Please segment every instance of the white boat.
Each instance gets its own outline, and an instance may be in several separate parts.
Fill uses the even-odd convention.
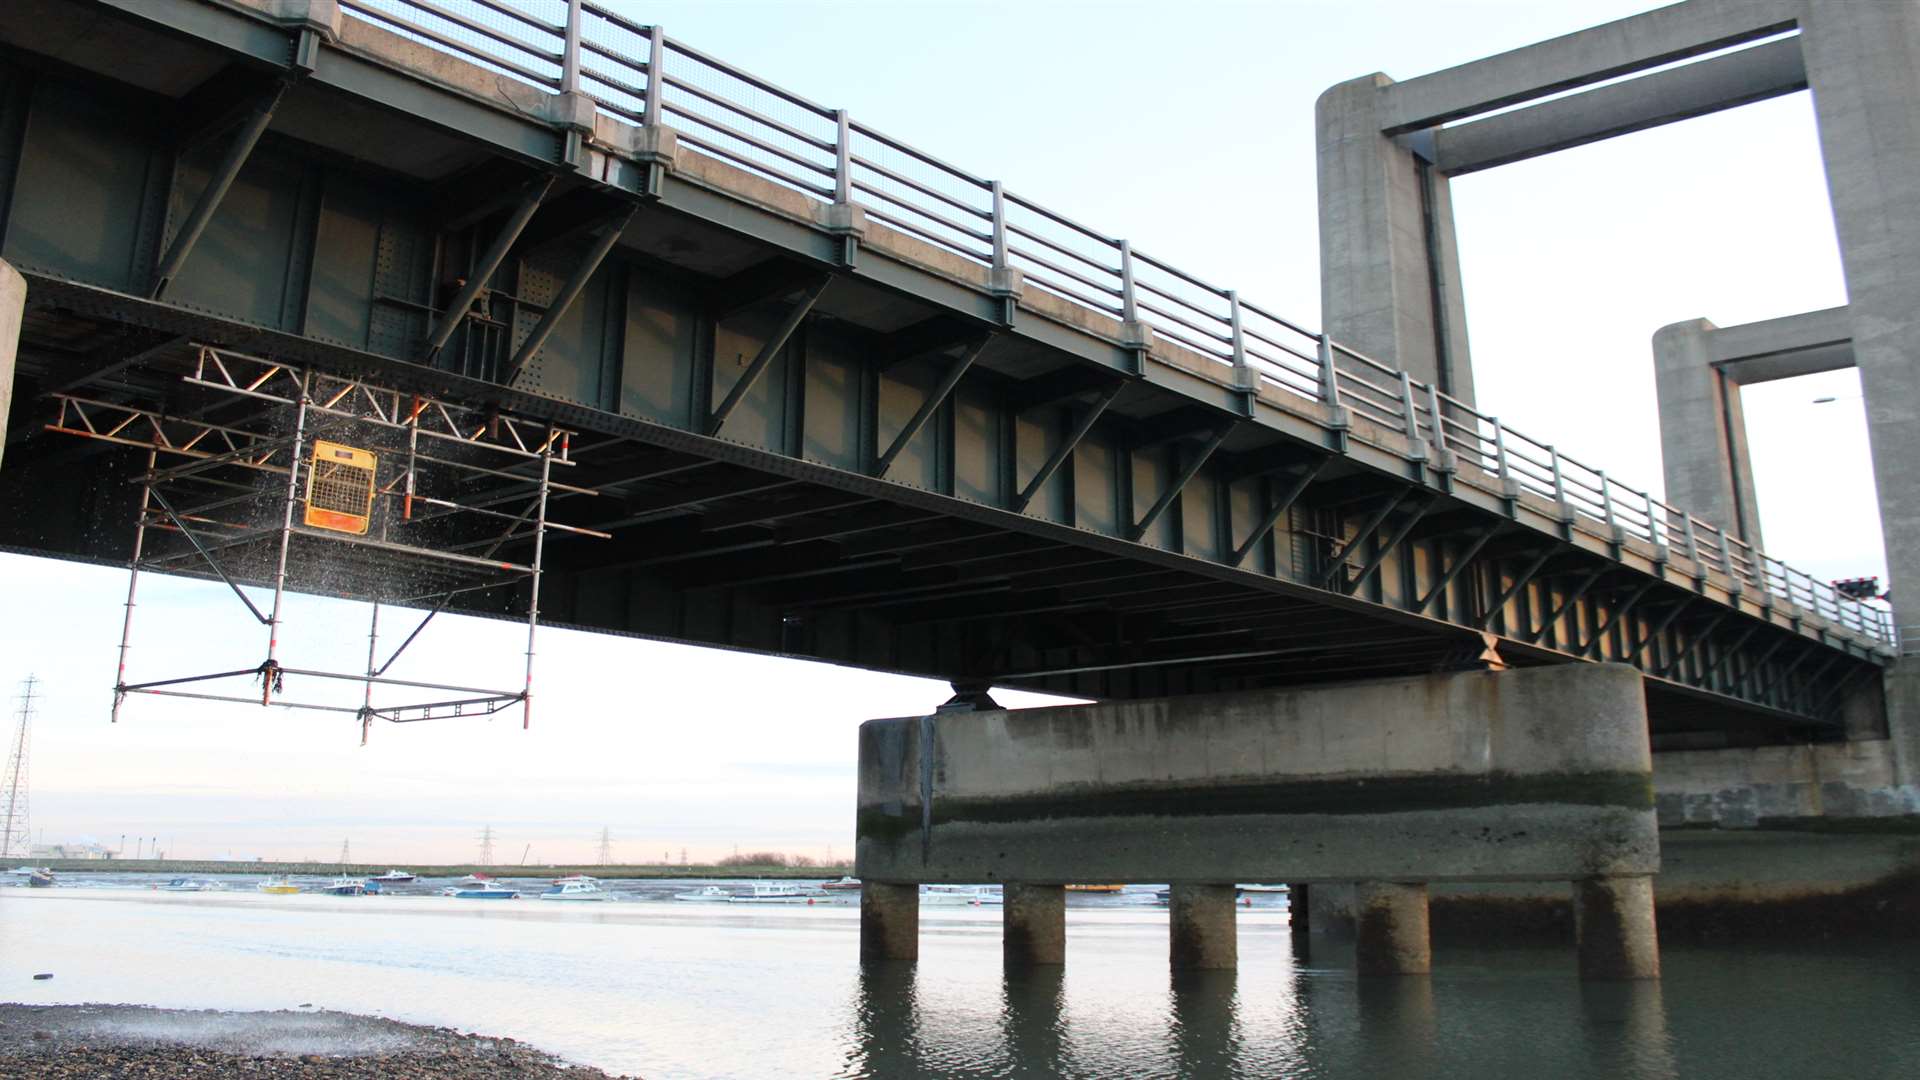
[[[159,891],[172,892],[197,892],[220,891],[224,888],[218,882],[188,878],[176,878],[156,887]]]
[[[367,880],[383,883],[408,883],[416,880],[416,876],[398,869],[391,869],[385,873],[373,877]]]
[[[920,903],[924,906],[997,906],[1004,904],[1004,893],[999,887],[968,885],[924,885],[920,893]]]
[[[354,878],[343,874],[330,882],[322,891],[329,895],[344,896],[358,896],[363,895],[368,891],[364,880]]]
[[[1286,894],[1290,892],[1290,887],[1286,884],[1254,884],[1245,883],[1235,885],[1238,892],[1255,894],[1270,893]]]
[[[817,895],[795,884],[779,882],[757,881],[750,883],[749,891],[735,891],[727,898],[730,903],[787,904],[813,903]]]
[[[673,898],[677,901],[690,902],[725,903],[731,901],[733,894],[730,890],[717,886],[709,885],[693,892],[675,894]]]
[[[577,875],[570,878],[560,879],[539,895],[539,899],[545,901],[613,901],[617,899],[614,893],[602,887],[596,879],[582,875]]]
[[[11,869],[8,873],[13,876],[24,877],[30,877],[37,874],[51,873],[50,868],[21,865]]]
[[[493,887],[497,884],[492,876],[484,873],[474,873],[458,880],[453,887],[460,888],[476,888]]]
[[[859,879],[851,876],[843,876],[842,878],[832,881],[824,882],[819,888],[830,891],[857,891],[861,889],[862,885]]]
[[[464,883],[442,889],[442,895],[464,899],[493,900],[504,900],[517,899],[519,895],[518,891],[489,880],[483,879],[477,884],[469,885]]]

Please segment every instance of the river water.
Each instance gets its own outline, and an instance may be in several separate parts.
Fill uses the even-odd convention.
[[[919,965],[864,972],[856,962],[857,907],[747,907],[672,903],[673,883],[623,884],[620,904],[461,901],[429,895],[348,898],[250,893],[164,894],[122,880],[48,890],[0,888],[0,999],[31,1003],[117,1002],[218,1009],[330,1008],[514,1037],[576,1061],[647,1077],[1131,1077],[1688,1078],[1828,1077],[1864,1080],[1920,1077],[1920,951],[1911,946],[1667,949],[1661,983],[1585,986],[1576,979],[1570,949],[1537,947],[1474,951],[1437,948],[1432,977],[1356,981],[1349,952],[1325,947],[1304,964],[1293,959],[1284,909],[1263,906],[1241,912],[1239,971],[1175,977],[1166,968],[1166,913],[1143,897],[1077,898],[1068,915],[1069,957],[1064,972],[1003,976],[997,908],[924,909]]]

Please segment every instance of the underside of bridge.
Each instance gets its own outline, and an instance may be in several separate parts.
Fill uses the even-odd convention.
[[[1656,748],[1832,739],[1875,726],[1881,652],[1871,640],[1738,586],[1668,550],[1487,481],[1475,462],[1244,384],[1172,348],[1060,315],[1056,296],[980,286],[930,245],[869,222],[862,233],[797,219],[796,194],[683,148],[672,162],[579,151],[563,130],[374,62],[375,30],[305,55],[299,37],[240,8],[190,0],[142,5],[26,0],[0,8],[0,254],[28,278],[29,299],[0,484],[0,544],[14,551],[124,565],[129,560],[147,451],[184,461],[234,432],[267,437],[276,422],[260,400],[191,377],[210,354],[330,373],[572,433],[552,519],[609,534],[548,536],[540,605],[546,623],[1104,699],[1240,690],[1458,669],[1480,662],[1490,633],[1510,665],[1622,660],[1644,671]],[[535,482],[529,466],[471,478],[462,496],[476,506],[512,504]],[[461,593],[454,610],[518,618],[528,604],[525,583]],[[293,566],[295,587],[329,588],[325,566]],[[450,549],[489,541],[478,526],[438,537]],[[528,558],[530,540],[508,538],[500,557]],[[384,499],[373,527],[402,527]]]

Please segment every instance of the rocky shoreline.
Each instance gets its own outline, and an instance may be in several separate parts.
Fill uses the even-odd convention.
[[[200,1011],[111,1004],[59,1005],[0,1004],[0,1075],[33,1080],[44,1078],[135,1078],[163,1080],[179,1077],[298,1078],[424,1078],[619,1080],[599,1070],[568,1063],[508,1038],[490,1037],[348,1013],[306,1009],[265,1012]]]

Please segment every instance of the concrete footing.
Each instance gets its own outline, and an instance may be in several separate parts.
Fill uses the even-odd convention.
[[[1362,882],[1356,885],[1356,968],[1360,975],[1399,975],[1426,974],[1432,969],[1428,914],[1428,893],[1426,884]]]
[[[1008,883],[1004,889],[1003,916],[1003,960],[1007,967],[1059,966],[1065,963],[1065,890],[1063,885]]]
[[[919,918],[919,885],[868,881],[863,883],[860,905],[860,957],[862,962],[916,961],[918,956]]]
[[[1659,950],[1656,936],[1652,879],[1648,877],[1589,878],[1573,883],[1573,906],[1580,973],[1583,979],[1658,979],[1660,972]]]
[[[1169,946],[1170,965],[1176,969],[1230,969],[1237,967],[1237,920],[1234,885],[1228,884],[1176,884],[1171,887]]]

